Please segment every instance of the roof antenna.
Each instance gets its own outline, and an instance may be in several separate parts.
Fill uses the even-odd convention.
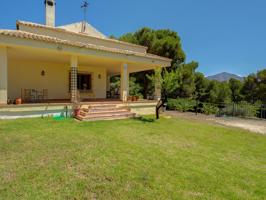
[[[86,28],[87,16],[87,11],[89,4],[87,0],[84,0],[82,5],[81,6],[82,10],[83,9],[84,14],[84,18],[82,23],[81,32],[85,32]]]

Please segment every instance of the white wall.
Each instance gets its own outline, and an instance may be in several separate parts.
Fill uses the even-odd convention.
[[[7,79],[8,67],[7,52],[7,48],[4,48],[0,47],[0,104],[6,104],[7,102],[7,94],[8,84]]]
[[[69,99],[69,76],[70,64],[60,64],[41,62],[19,61],[10,60],[8,66],[8,98],[13,99],[17,98],[21,96],[21,89],[37,89],[39,90],[44,89],[48,89],[48,99]],[[103,67],[78,66],[78,71],[87,72],[93,74],[92,87],[93,85],[93,91],[97,98],[106,98],[106,69]],[[40,76],[43,69],[45,72],[45,76]],[[101,79],[97,79],[99,74],[101,74]]]

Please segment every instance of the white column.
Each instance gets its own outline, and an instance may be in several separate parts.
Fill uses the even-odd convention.
[[[71,102],[74,103],[78,101],[77,94],[77,74],[78,60],[77,56],[71,56],[71,59],[70,64],[71,62],[70,71],[70,88]]]
[[[8,69],[7,52],[7,48],[5,47],[0,47],[0,104],[7,104],[7,99],[8,99],[7,95],[8,83]]]
[[[155,100],[158,100],[158,102],[161,98],[161,71],[162,73],[161,68],[157,67],[155,70]]]
[[[120,93],[120,99],[123,101],[127,101],[128,96],[129,92],[129,80],[128,65],[125,63],[124,62],[121,66],[121,78],[120,82],[121,80]]]
[[[107,74],[106,83],[106,90],[109,91],[110,91],[110,78],[112,78],[108,75]]]

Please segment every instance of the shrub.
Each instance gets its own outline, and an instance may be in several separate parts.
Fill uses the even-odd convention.
[[[167,104],[167,108],[170,110],[175,110],[176,108],[175,107],[176,99],[168,99]]]
[[[129,95],[132,96],[136,96],[143,97],[141,93],[142,88],[140,84],[138,83],[137,82],[135,77],[130,77],[129,86]]]
[[[168,99],[168,104],[167,102],[168,108],[168,109],[173,110],[183,111],[184,112],[194,110],[196,105],[196,101],[194,100],[187,99],[183,99],[179,98],[180,99]]]
[[[206,103],[203,104],[202,112],[207,115],[216,114],[218,113],[219,109],[219,108],[213,105]]]

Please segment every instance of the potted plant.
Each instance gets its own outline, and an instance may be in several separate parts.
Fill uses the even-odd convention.
[[[139,83],[138,84],[135,77],[130,77],[129,88],[129,93],[131,97],[131,101],[138,101],[139,97],[140,96],[142,87],[141,87]]]
[[[79,115],[80,115],[81,107],[81,106],[77,104],[73,106],[73,116],[75,117]]]
[[[137,96],[132,96],[132,101],[137,101]]]
[[[22,104],[22,99],[20,98],[16,98],[15,100],[15,104],[18,105]]]

